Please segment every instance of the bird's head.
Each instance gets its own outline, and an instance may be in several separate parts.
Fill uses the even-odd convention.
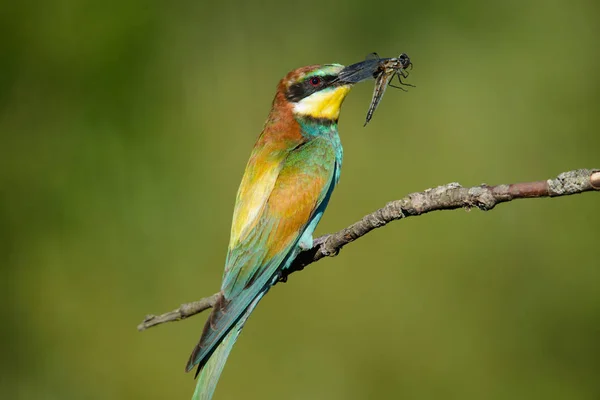
[[[342,103],[354,84],[373,77],[377,69],[377,62],[364,63],[364,62],[347,67],[339,64],[313,65],[299,68],[288,73],[279,83],[276,97],[273,104],[274,110],[284,108],[290,111],[295,118],[337,121]]]

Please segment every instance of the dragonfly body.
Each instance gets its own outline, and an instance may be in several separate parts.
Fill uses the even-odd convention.
[[[394,86],[391,82],[396,75],[401,86],[413,86],[402,81],[402,78],[408,78],[407,68],[412,67],[412,63],[407,54],[403,53],[394,58],[380,58],[376,53],[372,53],[371,57],[362,62],[366,65],[375,65],[373,77],[376,81],[371,103],[369,107],[364,125],[366,126],[371,119],[375,110],[380,102],[388,86],[405,90],[400,86]]]

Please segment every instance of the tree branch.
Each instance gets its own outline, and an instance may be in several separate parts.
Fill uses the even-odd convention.
[[[464,188],[457,183],[452,183],[409,195],[401,199],[390,202],[384,207],[364,217],[359,221],[336,233],[322,236],[314,240],[312,249],[301,252],[296,258],[289,269],[282,273],[279,282],[285,282],[291,273],[302,270],[307,266],[327,256],[336,256],[345,245],[363,236],[372,230],[383,226],[393,221],[438,210],[449,210],[461,208],[477,208],[484,211],[492,210],[497,204],[517,199],[566,196],[595,190],[600,192],[600,169],[582,169],[561,173],[557,178],[541,181],[492,186],[482,185],[469,188]],[[182,304],[179,308],[159,316],[149,315],[137,327],[139,331],[167,322],[180,320],[197,314],[213,306],[221,293],[216,294],[191,303]]]

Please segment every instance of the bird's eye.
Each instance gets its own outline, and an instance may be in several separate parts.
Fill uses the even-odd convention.
[[[322,81],[321,78],[317,77],[312,77],[310,80],[310,84],[315,87],[319,86],[320,85]]]

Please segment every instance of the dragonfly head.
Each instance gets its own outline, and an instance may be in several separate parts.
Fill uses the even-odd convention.
[[[402,66],[403,69],[407,69],[410,65],[411,70],[412,68],[412,63],[409,57],[406,53],[402,53],[398,58],[399,61]]]

